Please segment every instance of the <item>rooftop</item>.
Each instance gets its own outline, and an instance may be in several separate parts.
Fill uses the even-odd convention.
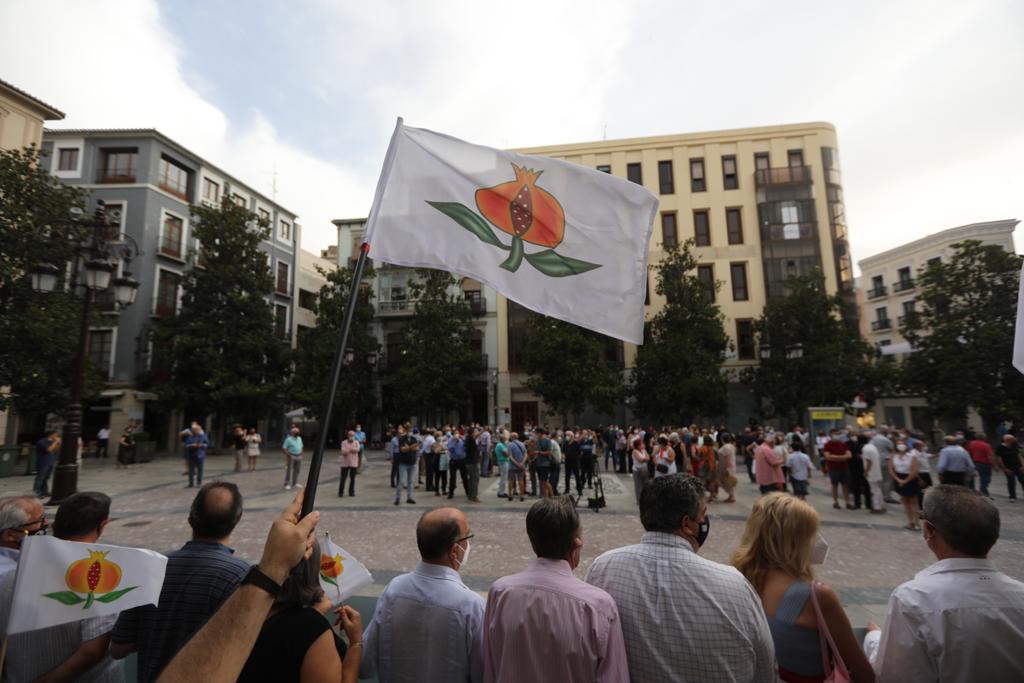
[[[0,90],[5,90],[29,102],[44,112],[44,120],[62,120],[66,115],[61,111],[12,84],[0,79]]]
[[[893,258],[905,258],[908,253],[920,250],[933,249],[940,245],[953,243],[986,235],[1011,234],[1019,223],[1019,219],[1003,219],[1001,220],[977,222],[946,229],[859,260],[858,265],[862,271]]]

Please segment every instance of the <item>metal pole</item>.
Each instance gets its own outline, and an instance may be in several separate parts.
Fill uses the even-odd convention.
[[[369,251],[369,244],[364,242],[361,246],[359,255],[354,268],[350,289],[350,296],[345,309],[338,344],[329,375],[330,379],[326,400],[319,416],[321,426],[309,470],[300,517],[304,517],[313,509],[328,432],[349,333],[358,296],[358,289]]]
[[[62,433],[62,440],[58,464],[54,473],[52,493],[48,505],[58,504],[75,493],[77,488],[78,462],[77,464],[78,442],[81,432],[82,407],[81,398],[88,342],[92,297],[92,291],[86,286],[83,299],[81,325],[78,349],[74,364],[70,401]]]

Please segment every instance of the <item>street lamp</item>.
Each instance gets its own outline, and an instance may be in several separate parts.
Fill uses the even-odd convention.
[[[120,212],[116,210],[107,215],[103,201],[99,200],[92,216],[88,218],[80,207],[72,207],[69,219],[58,223],[73,229],[73,268],[70,278],[70,292],[75,295],[78,285],[82,287],[82,312],[79,342],[73,369],[71,396],[64,425],[59,460],[55,471],[50,504],[59,503],[76,492],[78,470],[77,455],[82,413],[81,397],[87,353],[91,308],[94,294],[108,290],[112,284],[116,303],[122,309],[132,304],[135,300],[139,284],[128,270],[133,257],[139,256],[141,252],[136,242],[129,236],[120,232]],[[53,264],[42,262],[31,268],[30,273],[33,291],[43,294],[56,291],[61,268]],[[123,276],[115,278],[119,263],[124,262]]]

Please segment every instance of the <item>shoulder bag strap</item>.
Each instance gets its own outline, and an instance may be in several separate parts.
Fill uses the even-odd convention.
[[[847,676],[848,671],[835,644],[821,610],[817,594],[819,581],[812,581],[811,594],[812,603],[817,619],[824,669],[827,675],[836,670]],[[830,649],[835,666],[830,666],[828,654]],[[847,677],[838,680],[849,680]]]

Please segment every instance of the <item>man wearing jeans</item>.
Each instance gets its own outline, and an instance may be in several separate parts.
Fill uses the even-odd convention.
[[[284,485],[285,490],[289,490],[294,487],[301,488],[301,484],[296,483],[298,479],[301,469],[302,459],[303,442],[298,428],[293,427],[290,432],[289,436],[285,439],[282,445],[282,450],[285,457],[286,469]]]
[[[200,426],[197,424],[192,426],[192,433],[185,438],[185,445],[188,461],[188,474],[189,482],[186,488],[191,488],[196,485],[202,486],[203,473],[206,451],[210,444],[207,437]]]
[[[61,444],[60,433],[56,430],[52,430],[49,434],[40,439],[35,445],[36,461],[36,475],[34,485],[34,491],[37,497],[47,497],[49,493],[48,483],[56,462],[57,454]]]
[[[993,449],[985,439],[985,433],[978,432],[972,440],[967,444],[966,448],[970,455],[978,475],[978,488],[983,496],[991,498],[988,487],[991,480],[994,456]]]
[[[413,487],[416,475],[417,457],[420,445],[416,437],[408,433],[404,426],[398,425],[398,452],[396,456],[396,461],[398,465],[398,479],[395,491],[394,505],[399,505],[403,482],[406,487],[407,493],[406,503],[415,504],[413,497]]]

